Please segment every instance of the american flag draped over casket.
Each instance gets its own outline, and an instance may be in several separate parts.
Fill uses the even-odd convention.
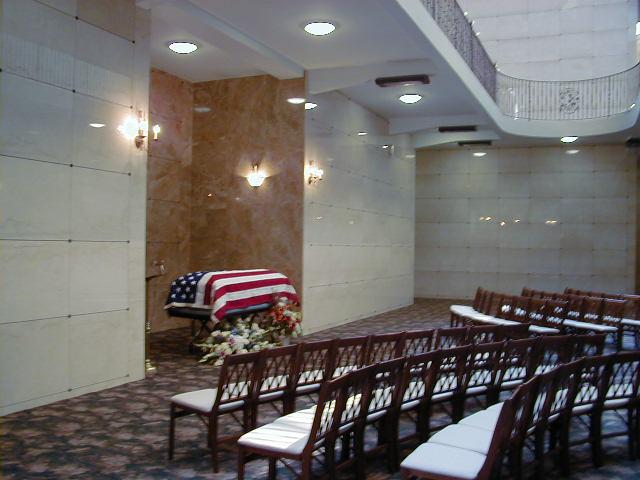
[[[274,298],[286,297],[294,303],[298,303],[298,296],[288,277],[272,270],[264,269],[252,269],[254,270],[208,271],[194,272],[178,277],[171,285],[165,308],[180,307],[211,309],[211,319],[222,320],[229,311],[241,311],[259,305],[272,303]]]

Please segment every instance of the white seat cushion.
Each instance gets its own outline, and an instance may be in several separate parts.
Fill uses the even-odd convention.
[[[640,328],[640,320],[630,319],[623,318],[621,321],[622,325],[627,326]]]
[[[547,334],[555,334],[559,333],[559,330],[554,328],[549,327],[545,327],[537,325],[530,325],[529,327],[529,331],[534,333]]]
[[[487,454],[494,434],[494,430],[490,430],[467,425],[455,424],[446,427],[436,433],[429,439],[428,443],[432,443],[451,446],[457,448],[474,451],[485,455]]]
[[[284,453],[296,455],[301,454],[307,444],[309,439],[310,429],[294,428],[286,424],[278,424],[274,422],[255,429],[241,436],[238,440],[238,444],[242,446],[263,449],[278,453]]]
[[[286,426],[290,428],[299,429],[309,431],[312,425],[315,415],[315,407],[311,407],[311,408],[298,411],[278,418],[274,420],[273,424]]]
[[[462,419],[459,423],[461,425],[465,425],[490,431],[494,430],[500,414],[503,403],[498,403],[496,408],[490,408],[480,411]]]
[[[472,479],[476,478],[486,460],[486,456],[476,452],[439,444],[431,443],[424,443],[414,450],[401,464],[401,468],[409,469],[415,471],[427,474],[444,475],[456,478],[467,479]]]
[[[212,410],[216,399],[217,393],[217,389],[202,389],[204,390],[193,391],[175,395],[169,400],[173,403],[181,407],[191,410],[203,413],[210,413]],[[244,405],[244,400],[240,400],[235,402],[231,402],[220,407],[220,411],[224,412],[235,409]]]
[[[568,326],[574,328],[582,329],[594,331],[602,333],[613,333],[617,332],[617,328],[612,326],[596,324],[592,323],[584,322],[573,320],[564,320],[562,325]]]
[[[478,313],[472,308],[474,307],[463,305],[451,305],[450,308],[450,312],[457,315],[465,315],[469,314]]]

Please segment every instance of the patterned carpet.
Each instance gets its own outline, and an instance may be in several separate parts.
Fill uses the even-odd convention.
[[[201,479],[232,479],[236,477],[236,456],[231,452],[221,454],[221,473],[213,475],[202,423],[195,418],[179,418],[177,426],[177,447],[174,461],[167,460],[168,400],[173,394],[209,387],[215,384],[219,369],[199,364],[196,357],[187,354],[188,329],[176,329],[152,335],[152,350],[159,372],[144,380],[3,417],[1,446],[2,478],[15,479],[60,478],[65,479],[157,479],[178,478]],[[444,300],[418,300],[415,305],[308,336],[315,339],[448,325],[448,305],[453,302]],[[606,464],[598,470],[591,467],[588,448],[572,449],[573,478],[582,480],[609,479],[640,479],[640,463],[627,460],[625,439],[605,441]],[[389,475],[380,456],[367,464],[368,479],[400,479],[399,473]],[[259,459],[248,463],[245,479],[266,479],[267,464]],[[279,478],[293,478],[283,466],[278,472]],[[264,409],[260,417],[266,421],[276,415]],[[607,419],[606,429],[615,428],[616,418]],[[408,454],[415,445],[408,445],[403,454]],[[550,471],[549,479],[559,476]],[[232,427],[223,423],[223,429]]]

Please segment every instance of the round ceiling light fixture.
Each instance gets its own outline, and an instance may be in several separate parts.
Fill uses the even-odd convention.
[[[412,93],[408,94],[405,94],[401,95],[398,99],[402,102],[406,104],[413,104],[418,102],[423,98],[422,95]]]
[[[474,151],[473,156],[478,157],[482,157],[486,155],[486,152],[475,152]]]
[[[211,108],[206,106],[196,106],[195,108],[194,106],[194,111],[198,113],[206,113],[211,111]]]
[[[361,131],[356,134],[359,136],[364,136],[368,134],[369,133],[365,131]]]
[[[292,104],[297,105],[304,103],[306,102],[305,98],[299,97],[290,97],[292,98],[288,98],[287,101],[288,102]]]
[[[306,102],[305,105],[305,110],[311,110],[317,107],[317,104],[312,102]]]
[[[183,41],[175,41],[168,44],[168,48],[175,53],[180,54],[189,54],[194,52],[199,48],[195,43]]]
[[[574,155],[580,152],[580,150],[578,149],[571,149],[566,151],[566,154],[570,155]]]
[[[336,25],[330,22],[324,21],[317,21],[315,22],[309,22],[303,27],[304,31],[311,35],[316,36],[323,36],[327,35],[331,33],[336,30]]]
[[[102,128],[106,125],[102,123],[90,123],[89,126],[93,128]]]
[[[574,136],[564,136],[559,140],[564,143],[572,143],[576,141],[580,137]]]

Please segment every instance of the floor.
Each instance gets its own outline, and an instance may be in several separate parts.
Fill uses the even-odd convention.
[[[215,383],[219,369],[197,363],[197,357],[187,354],[188,329],[176,329],[152,335],[152,350],[159,371],[145,380],[2,417],[1,458],[3,479],[61,478],[66,479],[167,479],[178,478],[201,479],[232,479],[236,477],[234,453],[222,453],[221,473],[212,474],[203,425],[195,418],[178,419],[176,457],[171,461],[167,460],[168,400],[173,394],[208,387]],[[448,325],[448,300],[418,300],[415,305],[310,335],[314,339]],[[640,461],[632,462],[627,459],[624,439],[606,441],[606,465],[599,469],[592,469],[587,448],[572,449],[573,478],[584,480],[640,479]],[[368,479],[400,479],[399,473],[389,476],[381,457],[367,464]],[[266,479],[267,462],[256,460],[247,464],[246,479]],[[283,467],[278,470],[279,478],[293,478]],[[271,419],[276,413],[261,412],[261,418]],[[609,418],[608,423],[615,424],[617,420]],[[408,445],[407,454],[416,445]],[[551,472],[547,477],[556,478]]]

